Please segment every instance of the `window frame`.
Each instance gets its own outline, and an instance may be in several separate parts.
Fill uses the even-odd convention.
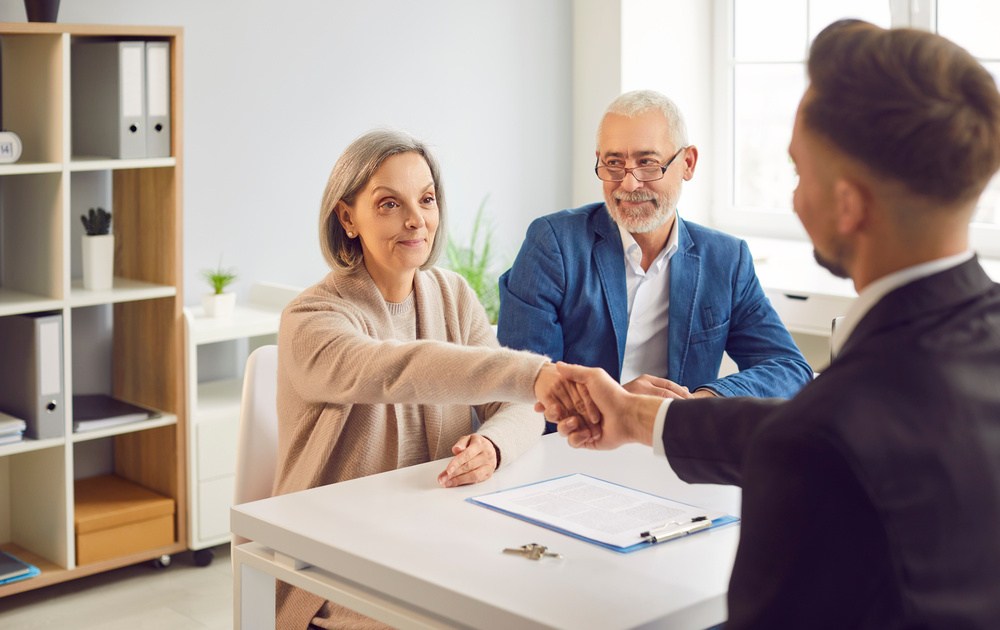
[[[742,235],[800,240],[809,239],[790,207],[769,209],[738,207],[735,202],[736,182],[735,143],[736,94],[735,89],[736,63],[735,54],[735,0],[714,0],[713,51],[716,60],[713,84],[715,132],[713,147],[716,155],[711,220],[714,226],[725,231]],[[937,0],[889,0],[892,27],[907,26],[935,31],[937,23]],[[1000,257],[1000,217],[995,217],[995,224],[975,223],[970,226],[970,247],[983,256]],[[803,51],[803,72],[807,52]],[[791,200],[792,189],[787,193]]]

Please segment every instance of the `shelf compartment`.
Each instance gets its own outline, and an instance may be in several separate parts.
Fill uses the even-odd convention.
[[[16,582],[0,585],[0,598],[61,581],[58,576],[67,573],[67,569],[58,565],[28,549],[14,543],[1,543],[0,549],[15,556],[19,559],[35,566],[40,570],[40,575]]]
[[[15,544],[20,550],[29,551],[34,555],[22,557],[44,571],[45,567],[34,561],[44,559],[50,568],[54,565],[64,568],[70,566],[67,524],[66,452],[62,446],[53,445],[49,447],[13,453],[0,458],[0,540],[4,541],[4,548]],[[5,445],[5,449],[17,445]]]
[[[0,178],[0,289],[61,300],[64,295],[63,264],[64,260],[62,211],[64,184],[62,174],[46,174],[16,175]]]
[[[121,241],[122,247],[115,246],[115,275],[152,283],[180,286],[181,236],[177,179],[176,171],[173,167],[117,170],[112,173],[112,206],[114,213],[113,224],[116,241]],[[179,326],[181,314],[179,307],[172,326]]]
[[[63,161],[64,107],[62,79],[65,69],[61,34],[33,35],[5,34],[0,39],[2,66],[3,123],[6,129],[17,133],[22,143],[22,158],[24,162],[58,163]]]

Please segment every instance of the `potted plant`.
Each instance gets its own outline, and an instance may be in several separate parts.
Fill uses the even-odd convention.
[[[202,271],[203,276],[212,288],[212,292],[203,296],[203,305],[206,316],[225,319],[231,318],[235,308],[236,294],[232,292],[228,292],[224,290],[238,278],[234,268],[222,268],[221,259],[219,265],[213,269],[206,269]]]
[[[484,224],[483,214],[488,194],[480,204],[474,221],[471,235],[467,246],[456,245],[456,239],[449,237],[446,250],[449,268],[464,277],[475,292],[486,312],[490,322],[495,328],[498,318],[500,304],[497,277],[491,269],[492,259],[491,242],[494,230]]]
[[[89,208],[88,213],[80,216],[86,233],[82,236],[82,251],[83,285],[86,290],[107,290],[112,288],[113,282],[114,237],[111,233],[111,214],[102,208]]]

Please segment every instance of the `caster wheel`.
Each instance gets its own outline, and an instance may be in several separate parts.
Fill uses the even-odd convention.
[[[203,549],[199,550],[195,550],[193,556],[194,564],[199,567],[205,567],[210,565],[214,558],[214,552],[210,549]]]
[[[170,566],[171,562],[171,556],[164,554],[160,558],[153,560],[153,566],[158,569],[162,569]]]

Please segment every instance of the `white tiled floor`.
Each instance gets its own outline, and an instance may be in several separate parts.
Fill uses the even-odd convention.
[[[215,560],[207,567],[195,567],[190,552],[175,555],[169,567],[158,569],[148,562],[0,599],[0,628],[7,630],[69,628],[84,630],[230,630],[232,626],[232,576],[229,545],[214,548]]]

